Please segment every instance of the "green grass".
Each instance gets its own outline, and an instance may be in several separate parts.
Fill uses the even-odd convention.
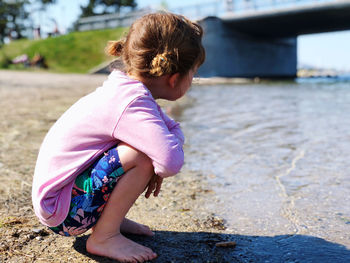
[[[17,56],[24,54],[28,55],[31,60],[36,53],[42,55],[45,59],[50,71],[65,73],[85,73],[94,67],[109,59],[107,55],[104,52],[104,48],[109,40],[116,40],[122,37],[126,30],[125,28],[119,28],[117,29],[111,29],[95,31],[78,32],[74,32],[66,35],[39,40],[20,40],[14,41],[9,44],[5,45],[0,48],[0,68],[23,69],[25,67],[9,65],[7,60],[11,60]]]

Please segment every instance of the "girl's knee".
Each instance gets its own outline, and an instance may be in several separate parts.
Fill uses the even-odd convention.
[[[141,167],[146,171],[153,172],[154,169],[151,160],[147,155],[131,146],[125,143],[122,142],[118,144],[117,148],[119,157],[124,171],[128,171],[128,170],[137,166]]]

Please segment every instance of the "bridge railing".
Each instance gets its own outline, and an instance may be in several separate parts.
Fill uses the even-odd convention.
[[[170,11],[178,14],[182,14],[193,20],[199,20],[208,16],[220,16],[229,13],[240,13],[257,11],[262,10],[270,10],[284,7],[293,6],[309,5],[315,3],[336,2],[340,0],[211,0],[205,0],[201,4],[185,5],[168,9]],[[134,20],[147,13],[159,11],[151,8],[144,8],[144,9],[124,14],[112,14],[97,16],[83,18],[78,21],[78,29],[81,31],[98,29],[122,27],[130,26]]]
[[[205,17],[210,16],[218,16],[224,12],[224,7],[223,2],[225,2],[221,0],[217,0],[208,2],[210,1],[205,2],[205,1],[200,4],[185,5],[177,7],[171,8],[170,9],[171,12],[184,15],[189,18],[193,20],[199,20]]]
[[[270,10],[287,7],[292,7],[296,6],[309,5],[321,3],[326,3],[340,1],[338,0],[217,0],[207,2],[202,2],[199,4],[185,5],[169,9],[172,12],[182,14],[192,19],[200,19],[207,16],[218,16],[222,15],[226,13],[240,13],[256,11],[263,10]]]
[[[148,8],[146,8],[139,10],[135,11],[124,14],[119,14],[115,13],[115,14],[100,15],[82,18],[78,20],[78,31],[96,30],[109,28],[126,27],[130,26],[135,20],[144,15],[152,12],[152,10]]]
[[[270,10],[279,8],[284,7],[292,7],[297,6],[308,5],[316,3],[321,3],[334,2],[338,0],[224,0],[225,4],[226,11],[229,12],[238,12],[240,13],[249,11],[262,10]]]

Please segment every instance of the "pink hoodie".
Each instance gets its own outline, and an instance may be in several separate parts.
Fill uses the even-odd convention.
[[[149,156],[153,163],[155,173],[162,177],[172,176],[179,172],[184,162],[184,155],[182,147],[184,142],[183,134],[178,123],[168,117],[160,108],[147,88],[140,82],[130,78],[126,74],[119,71],[113,71],[103,85],[93,92],[82,98],[62,115],[48,132],[41,146],[37,161],[33,180],[32,195],[34,210],[40,221],[47,226],[56,226],[63,222],[68,213],[71,199],[71,193],[75,178],[88,167],[106,150],[122,141],[134,147]]]

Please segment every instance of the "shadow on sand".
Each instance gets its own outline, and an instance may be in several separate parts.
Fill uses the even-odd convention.
[[[151,262],[233,262],[274,262],[278,263],[283,262],[292,262],[343,263],[350,262],[350,250],[340,244],[332,243],[320,238],[302,235],[257,236],[247,236],[228,234],[201,232],[179,232],[155,231],[155,237],[144,237],[128,235],[129,238],[143,245],[150,247],[158,254],[158,258]],[[88,236],[82,236],[75,239],[74,247],[77,251],[98,262],[116,262],[105,258],[91,255],[85,251],[85,244]],[[234,241],[238,245],[234,248],[218,248],[214,244],[224,241]]]

